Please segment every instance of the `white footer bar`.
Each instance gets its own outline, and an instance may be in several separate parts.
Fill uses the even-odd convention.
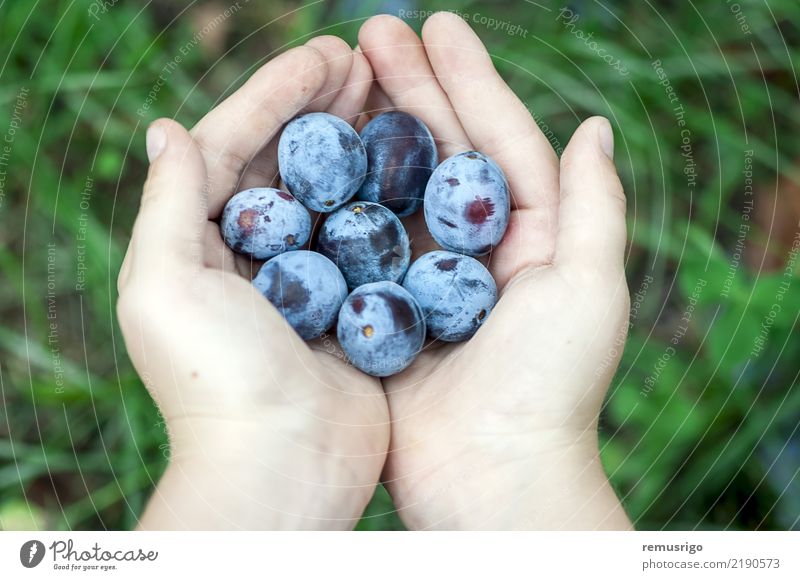
[[[0,537],[0,578],[158,578],[196,573],[198,579],[228,574],[231,580],[255,573],[262,578],[388,579],[417,580],[421,578],[560,578],[569,577],[658,578],[800,578],[800,534],[789,532],[449,532],[396,533],[270,532],[1,532]]]

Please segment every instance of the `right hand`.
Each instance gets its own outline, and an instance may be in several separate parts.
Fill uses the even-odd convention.
[[[524,105],[499,76],[483,44],[461,17],[441,12],[426,20],[421,38],[399,18],[377,15],[363,25],[358,38],[382,91],[374,100],[422,118],[436,138],[442,159],[472,148],[492,157],[505,171],[513,197],[510,224],[501,244],[493,250],[487,264],[496,281],[501,297],[488,320],[468,343],[429,345],[407,370],[384,380],[392,419],[391,447],[383,477],[403,520],[409,528],[505,529],[512,528],[627,528],[631,525],[608,483],[598,456],[597,425],[601,404],[619,360],[627,329],[629,301],[623,266],[626,242],[625,197],[613,163],[613,137],[608,120],[589,118],[575,132],[560,160]],[[407,221],[416,254],[435,249],[418,215]]]

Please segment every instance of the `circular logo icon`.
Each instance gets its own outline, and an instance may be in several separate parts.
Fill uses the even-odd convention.
[[[43,543],[37,540],[30,540],[23,544],[20,550],[20,560],[23,566],[27,568],[33,568],[40,564],[45,555],[45,547]]]

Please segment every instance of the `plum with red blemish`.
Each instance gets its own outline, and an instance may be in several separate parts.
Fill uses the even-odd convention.
[[[391,111],[379,115],[366,124],[360,135],[366,149],[368,162],[367,176],[356,197],[361,200],[380,203],[401,217],[411,215],[421,207],[426,185],[439,160],[435,142],[429,130],[421,120],[403,111]]]
[[[268,259],[287,251],[296,250],[303,246],[309,239],[312,227],[310,216],[306,208],[287,192],[272,188],[254,188],[239,192],[229,199],[223,211],[220,224],[222,237],[227,245],[236,252],[248,255],[260,260]]]
[[[353,202],[341,208],[328,216],[321,228],[317,240],[316,250],[331,260],[339,267],[350,289],[354,289],[364,284],[382,281],[400,282],[409,266],[411,254],[409,237],[398,217],[388,209],[380,204],[367,202]]]
[[[485,255],[500,243],[508,227],[510,212],[510,194],[506,178],[500,167],[488,157],[476,151],[469,151],[449,157],[435,169],[426,187],[424,202],[424,213],[427,226],[432,236],[444,249],[472,256]]]
[[[278,162],[280,174],[289,191],[311,210],[323,213],[329,213],[339,208],[351,199],[362,185],[367,172],[367,157],[365,148],[358,134],[346,121],[329,113],[316,112],[298,116],[288,123],[280,137],[278,147]]]
[[[280,313],[303,340],[318,338],[334,325],[340,308],[347,295],[347,285],[336,265],[320,254],[310,251],[300,250],[279,255],[266,262],[260,269],[252,283]]]
[[[402,285],[417,301],[425,316],[427,331],[430,338],[447,342],[465,341],[472,337],[488,318],[497,301],[497,286],[491,274],[477,259],[448,251],[432,251],[419,258],[410,266]]]
[[[360,286],[347,297],[340,311],[337,326],[337,337],[350,362],[365,373],[378,377],[386,377],[402,371],[412,363],[423,347],[426,331],[424,315],[416,301],[404,288],[393,282],[383,281]]]

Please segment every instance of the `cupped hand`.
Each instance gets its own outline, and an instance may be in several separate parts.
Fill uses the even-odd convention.
[[[232,253],[223,243],[216,222],[228,198],[245,187],[277,186],[276,141],[283,124],[301,111],[327,111],[353,121],[362,109],[373,76],[365,57],[334,37],[319,37],[264,64],[240,89],[205,116],[189,134],[177,122],[161,119],[148,129],[147,146],[151,164],[129,250],[119,277],[118,316],[129,354],[167,421],[173,458],[142,520],[141,528],[351,528],[360,517],[383,467],[389,437],[388,410],[380,382],[343,363],[329,337],[306,345],[249,282],[253,263]]]
[[[431,127],[442,158],[472,148],[491,156],[505,171],[513,197],[509,231],[487,261],[502,296],[485,325],[466,343],[429,347],[406,372],[384,380],[392,421],[391,445],[383,478],[405,523],[413,528],[625,528],[630,525],[607,482],[599,462],[596,429],[601,404],[618,362],[627,329],[629,302],[623,267],[626,240],[625,197],[613,164],[613,136],[607,120],[593,117],[579,126],[560,161],[530,113],[499,76],[480,40],[460,17],[442,12],[426,20],[421,39],[403,21],[381,15],[364,23],[358,40],[378,82],[368,101],[371,116],[392,107],[414,114]],[[434,248],[420,214],[407,222],[416,255]]]

